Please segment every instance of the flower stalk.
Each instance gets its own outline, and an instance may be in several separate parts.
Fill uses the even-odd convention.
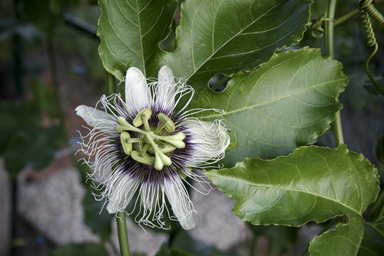
[[[125,212],[121,212],[121,211],[117,213],[117,217],[116,217],[118,233],[119,244],[120,248],[121,256],[129,256],[132,254],[130,254],[128,238],[127,230],[126,225],[126,217]]]

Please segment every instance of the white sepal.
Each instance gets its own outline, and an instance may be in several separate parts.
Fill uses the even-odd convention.
[[[109,123],[114,121],[114,119],[106,113],[103,111],[96,109],[95,108],[83,105],[79,105],[75,110],[77,115],[83,118],[84,121],[90,126],[95,127],[96,125],[100,125],[100,123]]]

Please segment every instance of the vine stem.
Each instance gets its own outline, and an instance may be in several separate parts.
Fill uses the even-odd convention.
[[[117,221],[118,236],[119,240],[120,250],[121,256],[128,256],[132,255],[130,253],[129,247],[127,230],[126,225],[126,217],[125,212],[124,212],[121,211],[117,213],[116,221]]]
[[[106,83],[106,93],[108,96],[116,92],[116,90],[115,77],[113,75],[106,71],[105,81]]]
[[[337,0],[329,0],[328,3],[328,7],[325,14],[325,41],[326,55],[327,55],[334,59],[334,20],[336,5]],[[335,137],[336,146],[340,146],[339,145],[344,143],[344,142],[340,112],[339,110],[336,114],[336,117],[332,125],[334,131]],[[338,102],[338,97],[336,99]]]
[[[339,18],[334,21],[334,26],[336,26],[346,21],[355,15],[361,12],[359,10],[358,8],[354,10],[349,13],[348,13],[343,16]]]

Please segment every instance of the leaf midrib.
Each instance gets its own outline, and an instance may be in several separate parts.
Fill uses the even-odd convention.
[[[136,0],[136,8],[138,24],[139,36],[140,42],[141,56],[143,68],[142,73],[143,71],[144,77],[146,77],[146,70],[144,56],[144,52],[142,40],[142,31],[140,19],[140,12],[138,4],[138,0]]]
[[[214,55],[221,49],[229,43],[232,39],[236,37],[246,29],[250,26],[252,25],[267,14],[277,6],[274,6],[268,10],[263,14],[239,31],[226,41],[219,47],[210,55],[196,68],[194,70],[185,80],[187,81],[203,66],[206,62],[210,60],[213,55]],[[193,44],[193,39],[192,42]],[[193,48],[192,46],[191,48]],[[193,52],[193,49],[192,50]]]
[[[222,113],[214,114],[206,116],[200,116],[199,118],[209,119],[210,118],[219,117],[223,117],[227,115],[239,112],[261,106],[280,100],[284,99],[291,96],[304,91],[307,90],[314,88],[318,86],[326,84],[331,83],[342,81],[346,79],[345,77],[335,80],[329,81],[322,83],[310,86],[292,93],[291,94],[287,94],[282,97],[277,98],[270,101],[265,102],[261,104],[258,104],[241,108],[236,110],[230,111],[223,114]]]
[[[286,190],[294,192],[299,192],[306,193],[311,195],[316,196],[332,201],[345,207],[358,214],[359,215],[361,215],[362,214],[349,206],[339,201],[334,200],[334,199],[313,193],[309,191],[306,191],[294,189],[290,188],[290,189],[282,187],[273,186],[264,184],[255,184],[232,176],[230,177],[229,177],[221,175],[218,177],[240,183],[247,185],[263,187],[267,188],[278,189]],[[218,185],[219,189],[221,188]]]

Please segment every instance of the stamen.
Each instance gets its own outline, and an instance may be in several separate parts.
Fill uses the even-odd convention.
[[[173,121],[166,115],[162,113],[159,113],[157,116],[161,122],[161,125],[156,129],[154,133],[157,134],[163,129],[165,129],[167,132],[172,133],[175,129],[175,125]]]
[[[118,133],[122,133],[125,130],[131,131],[143,134],[143,135],[147,134],[147,132],[133,126],[127,122],[125,118],[120,116],[121,117],[117,117],[116,120],[117,121],[119,125],[115,126],[114,128]]]
[[[143,148],[142,148],[140,152],[140,156],[142,156],[143,157],[148,149],[149,149],[150,145],[151,144],[145,144]]]
[[[148,121],[148,119],[146,115],[142,115],[141,118],[143,122],[145,130],[148,132],[151,131]]]
[[[139,127],[144,124],[146,124],[142,122],[144,121],[143,116],[145,116],[147,121],[148,120],[149,120],[152,114],[152,110],[148,108],[144,108],[137,114],[132,123],[134,127]],[[149,128],[149,125],[148,126]]]
[[[122,146],[125,153],[125,154],[130,155],[131,155],[132,149],[132,144],[127,142],[127,139],[128,141],[131,137],[130,134],[126,132],[122,132],[120,135],[120,141]]]
[[[175,150],[177,148],[171,145],[166,144],[164,147],[159,147],[159,150],[163,153],[169,153]],[[148,152],[152,154],[155,154],[154,150],[152,150],[154,149],[150,147],[149,149],[148,147]]]
[[[168,136],[164,136],[154,135],[156,134],[150,135],[153,137],[160,140],[164,141],[173,145],[177,147],[178,148],[183,148],[185,147],[185,143],[182,141],[184,140],[186,136],[184,133],[180,132],[179,132],[174,135]]]
[[[148,165],[153,165],[155,162],[155,158],[150,156],[147,154],[146,154],[143,156],[141,156],[139,152],[135,151],[132,151],[131,153],[131,157],[138,162]]]

